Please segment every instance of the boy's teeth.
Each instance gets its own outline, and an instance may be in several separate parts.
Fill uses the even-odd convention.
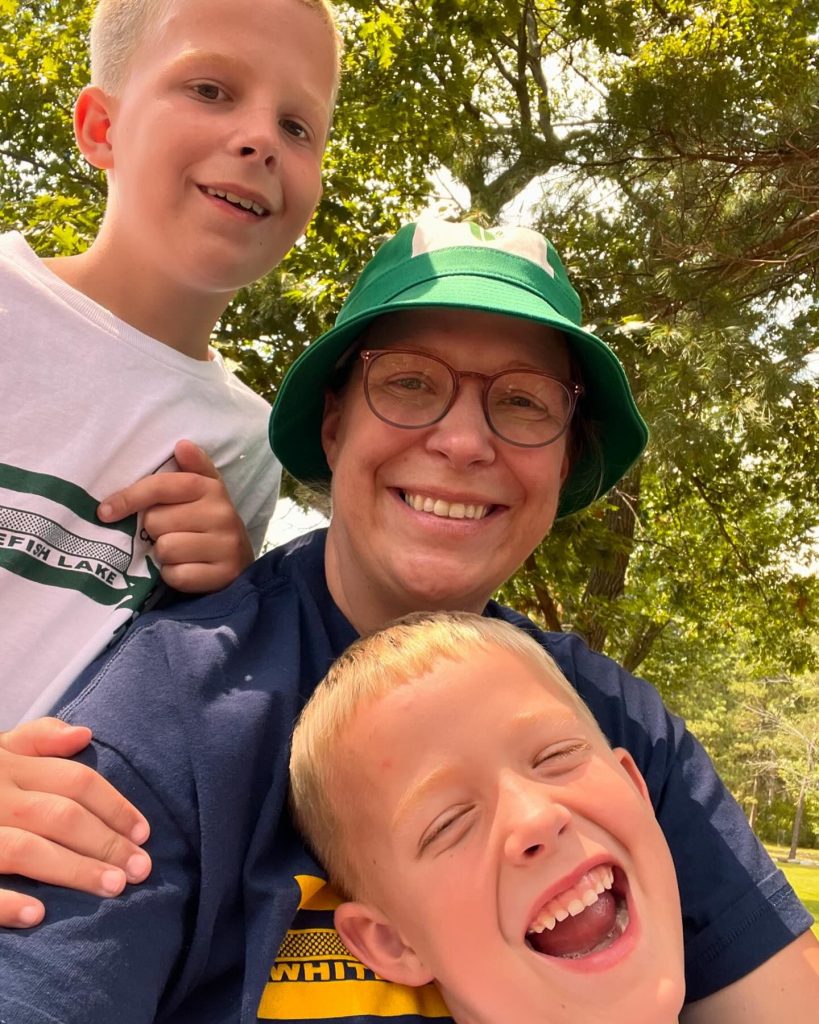
[[[595,903],[603,891],[611,888],[613,884],[613,872],[610,866],[601,865],[588,871],[575,885],[547,902],[526,931],[539,933],[546,929],[550,931],[554,929],[556,924],[571,916],[576,916]]]
[[[237,205],[244,209],[253,211],[256,215],[261,216],[267,211],[259,204],[246,198],[243,198],[233,193],[215,189],[208,187],[206,190],[208,194],[224,199],[234,205]]]
[[[411,494],[404,492],[404,501],[415,510],[433,514],[439,517],[455,519],[474,519],[478,520],[484,518],[487,513],[488,506],[447,501],[417,494]]]

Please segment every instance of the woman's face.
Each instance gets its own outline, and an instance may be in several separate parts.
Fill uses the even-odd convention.
[[[441,421],[421,429],[401,429],[379,420],[368,407],[363,390],[361,363],[359,359],[342,394],[328,397],[321,437],[332,473],[333,514],[328,536],[326,577],[335,601],[359,630],[374,628],[393,617],[414,610],[448,609],[480,612],[493,592],[514,572],[548,532],[555,518],[560,488],[568,470],[567,434],[543,448],[521,448],[503,441],[492,432],[484,418],[480,381],[466,377],[451,409]],[[393,313],[376,321],[366,333],[367,348],[410,348],[442,357],[458,370],[492,374],[508,368],[536,368],[565,379],[569,377],[569,357],[564,341],[555,331],[534,322],[476,311],[428,309]]]

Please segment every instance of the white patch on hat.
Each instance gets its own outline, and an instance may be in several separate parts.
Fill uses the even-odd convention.
[[[413,236],[413,257],[435,251],[454,247],[473,246],[498,249],[526,259],[543,268],[553,278],[555,273],[548,259],[548,242],[534,230],[522,227],[508,227],[485,229],[471,222],[451,223],[432,218],[424,218],[417,223]]]

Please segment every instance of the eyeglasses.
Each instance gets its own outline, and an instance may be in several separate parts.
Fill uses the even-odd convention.
[[[583,386],[556,378],[538,370],[510,369],[491,375],[455,369],[439,357],[410,349],[362,350],[360,356],[364,363],[364,392],[369,407],[378,418],[393,426],[410,429],[427,427],[442,420],[454,404],[464,378],[471,377],[481,380],[483,410],[490,429],[504,441],[522,447],[540,447],[554,442],[566,431],[578,399],[583,392]]]

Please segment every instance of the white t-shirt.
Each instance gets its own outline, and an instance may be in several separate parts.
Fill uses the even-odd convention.
[[[144,604],[156,584],[159,570],[148,539],[136,517],[114,524],[99,523],[94,510],[101,499],[147,475],[176,468],[172,453],[176,441],[187,437],[202,447],[217,466],[258,552],[278,494],[280,468],[268,445],[269,405],[229,371],[216,353],[210,361],[197,361],[132,328],[54,275],[16,232],[0,236],[0,729],[49,710],[67,686]]]

